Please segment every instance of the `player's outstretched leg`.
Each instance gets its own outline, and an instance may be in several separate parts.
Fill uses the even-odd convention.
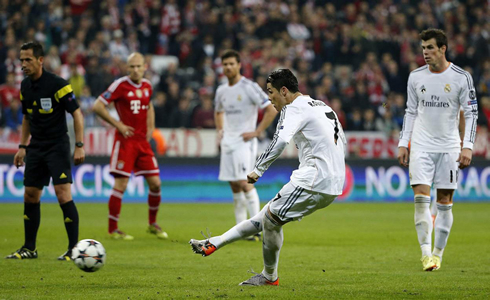
[[[256,234],[262,231],[263,227],[262,224],[263,220],[263,216],[268,207],[268,203],[261,211],[252,218],[241,222],[233,227],[222,235],[208,238],[209,239],[199,240],[192,239],[188,242],[190,243],[195,254],[199,254],[203,256],[208,256],[218,249],[228,244],[241,239],[248,236]]]
[[[433,270],[438,270],[441,266],[442,256],[445,248],[447,244],[447,242],[453,222],[453,218],[452,209],[453,204],[445,204],[437,203],[437,207],[438,211],[437,216],[435,222],[435,235],[433,255],[433,260],[436,266]]]

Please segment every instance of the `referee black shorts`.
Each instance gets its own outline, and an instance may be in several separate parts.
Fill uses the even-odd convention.
[[[31,187],[37,187],[41,189],[45,186],[49,185],[50,179],[52,176],[54,185],[69,183],[72,183],[71,163],[70,158],[71,154],[70,149],[70,141],[68,135],[64,135],[56,140],[47,141],[31,139],[31,141],[27,148],[26,159],[26,163],[24,177],[24,186]]]

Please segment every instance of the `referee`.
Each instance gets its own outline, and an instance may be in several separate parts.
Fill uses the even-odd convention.
[[[71,260],[71,250],[76,244],[78,240],[79,224],[79,216],[71,194],[71,186],[72,180],[70,156],[70,142],[68,137],[65,110],[73,115],[76,140],[74,156],[75,165],[82,163],[85,157],[83,146],[83,117],[76,100],[71,86],[67,81],[43,69],[44,52],[42,46],[36,42],[30,42],[21,45],[20,58],[23,72],[27,77],[22,81],[20,98],[22,103],[23,118],[21,136],[21,142],[19,149],[14,158],[14,164],[18,167],[25,165],[24,184],[25,188],[24,199],[24,227],[25,241],[23,247],[5,258],[10,259],[33,259],[38,257],[36,246],[36,237],[40,222],[40,200],[43,189],[49,182],[52,177],[56,195],[63,213],[63,217],[69,241],[67,251],[58,258],[58,260]],[[31,139],[28,146],[29,135]]]

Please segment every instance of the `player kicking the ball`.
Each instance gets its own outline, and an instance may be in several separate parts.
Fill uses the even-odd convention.
[[[192,248],[195,253],[207,256],[226,245],[250,235],[263,232],[263,252],[264,266],[263,271],[239,284],[252,286],[271,285],[278,285],[278,267],[279,255],[283,242],[283,232],[282,227],[289,222],[299,220],[317,210],[328,206],[342,193],[345,177],[345,164],[344,153],[346,146],[345,137],[337,116],[333,110],[323,102],[301,94],[298,89],[298,81],[289,69],[282,69],[271,73],[267,80],[267,88],[269,99],[277,111],[281,113],[276,132],[272,142],[266,150],[257,160],[254,170],[248,176],[248,183],[255,183],[275,160],[279,157],[292,138],[299,150],[300,167],[292,173],[291,179],[263,209],[255,216],[236,225],[222,235],[203,240],[189,240]]]

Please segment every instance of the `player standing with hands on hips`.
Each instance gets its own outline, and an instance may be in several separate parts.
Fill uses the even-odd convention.
[[[422,254],[423,271],[440,270],[443,254],[453,222],[452,208],[454,191],[457,187],[458,169],[466,168],[472,161],[472,150],[476,135],[477,109],[476,93],[471,75],[459,67],[447,61],[445,56],[448,44],[444,31],[437,29],[427,29],[420,33],[422,50],[426,65],[411,72],[408,80],[407,93],[407,107],[400,136],[398,157],[399,163],[403,166],[409,166],[410,183],[414,191],[415,213],[415,225]],[[432,183],[437,190],[437,216],[434,223],[435,231],[434,247],[431,254],[432,223],[430,209],[430,190]],[[460,107],[464,108],[465,130],[462,148],[458,127]],[[410,164],[408,162],[409,158],[408,145],[411,139]]]
[[[205,240],[189,240],[192,248],[195,253],[207,256],[224,246],[242,238],[263,231],[263,256],[264,268],[262,272],[241,283],[240,285],[260,286],[265,285],[278,285],[278,267],[279,255],[283,242],[283,232],[282,227],[289,222],[299,220],[308,215],[331,204],[337,196],[341,195],[345,179],[345,157],[346,141],[342,128],[334,111],[322,101],[315,100],[300,93],[298,89],[298,81],[291,71],[287,69],[281,69],[271,73],[267,80],[267,89],[269,98],[276,110],[281,112],[275,135],[271,143],[263,154],[257,159],[254,170],[247,176],[248,182],[252,184],[258,181],[271,164],[280,156],[292,138],[298,149],[300,167],[292,173],[291,179],[263,209],[255,216],[238,224],[220,236],[212,237]]]
[[[40,223],[40,199],[44,187],[49,185],[50,178],[52,178],[55,192],[62,211],[69,242],[67,251],[57,259],[70,261],[71,257],[71,249],[78,243],[79,223],[79,215],[71,194],[72,178],[70,156],[70,141],[67,133],[66,112],[72,113],[76,140],[74,155],[75,166],[84,162],[85,156],[83,145],[83,116],[74,95],[71,85],[64,79],[44,70],[43,66],[44,56],[43,46],[36,42],[22,44],[20,52],[20,59],[23,71],[26,77],[22,82],[20,96],[24,117],[22,122],[21,139],[19,149],[14,158],[14,165],[18,167],[23,166],[25,161],[24,184],[25,188],[24,197],[24,227],[25,241],[23,247],[5,258],[10,259],[34,259],[38,257],[36,246],[37,233]]]
[[[134,237],[118,229],[118,222],[121,209],[123,195],[125,191],[132,171],[138,176],[144,176],[149,186],[148,204],[149,208],[149,225],[147,231],[161,239],[166,239],[168,236],[157,223],[156,219],[161,199],[159,169],[156,159],[149,143],[155,126],[155,116],[153,106],[151,102],[152,88],[151,83],[143,77],[147,67],[143,55],[139,53],[133,53],[128,57],[127,66],[129,75],[114,81],[104,93],[98,97],[94,104],[93,109],[97,115],[117,129],[110,162],[110,173],[114,176],[115,180],[112,193],[109,199],[109,224],[108,231],[112,239],[133,240]],[[105,106],[114,101],[120,120],[115,120],[109,113]]]
[[[257,155],[257,138],[271,123],[278,114],[268,100],[267,95],[258,84],[244,77],[240,73],[241,66],[239,52],[232,50],[226,50],[221,57],[224,73],[229,81],[219,86],[215,96],[215,122],[221,146],[219,180],[229,182],[233,195],[236,225],[247,219],[247,209],[250,218],[260,211],[260,202],[258,194],[254,186],[247,183],[247,174],[251,172]],[[257,127],[258,108],[265,108],[265,112],[262,120]],[[246,238],[250,240],[260,240],[260,233],[250,238]]]

